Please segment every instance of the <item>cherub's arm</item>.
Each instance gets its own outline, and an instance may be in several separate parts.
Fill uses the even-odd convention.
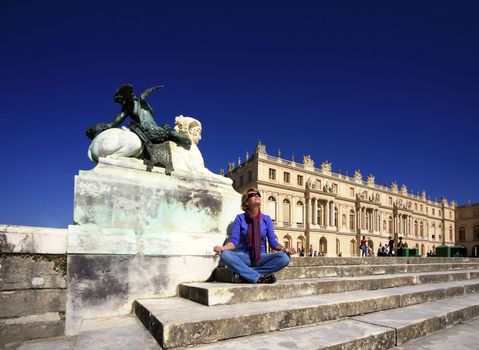
[[[123,108],[115,117],[112,122],[107,124],[103,123],[99,123],[91,126],[87,129],[86,133],[87,137],[93,140],[94,137],[100,133],[106,130],[111,128],[116,127],[122,123],[126,118],[128,115],[127,111]]]
[[[124,109],[122,109],[115,117],[111,123],[110,124],[110,128],[119,126],[126,118],[128,115]]]

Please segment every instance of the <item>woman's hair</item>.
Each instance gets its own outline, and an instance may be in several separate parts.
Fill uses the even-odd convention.
[[[258,192],[258,189],[256,188],[250,188],[245,192],[243,194],[241,200],[241,208],[244,212],[245,211],[249,208],[248,207],[247,203],[249,198],[248,199],[248,194],[251,192]]]

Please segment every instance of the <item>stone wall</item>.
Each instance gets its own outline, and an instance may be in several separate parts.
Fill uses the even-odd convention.
[[[28,340],[60,336],[64,335],[66,300],[66,238],[67,230],[18,226],[0,226],[0,348],[13,349],[23,341]]]

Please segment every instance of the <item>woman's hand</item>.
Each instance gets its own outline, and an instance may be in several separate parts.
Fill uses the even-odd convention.
[[[218,254],[219,254],[224,251],[224,248],[221,246],[214,246],[213,249],[214,252]]]
[[[286,247],[288,248],[284,248],[284,252],[289,255],[293,255],[296,254],[296,250],[295,249],[291,247]]]

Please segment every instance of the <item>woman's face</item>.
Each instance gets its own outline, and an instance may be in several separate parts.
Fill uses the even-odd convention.
[[[247,204],[249,209],[252,209],[261,205],[261,195],[259,192],[253,191],[251,192],[249,192],[248,195]]]

